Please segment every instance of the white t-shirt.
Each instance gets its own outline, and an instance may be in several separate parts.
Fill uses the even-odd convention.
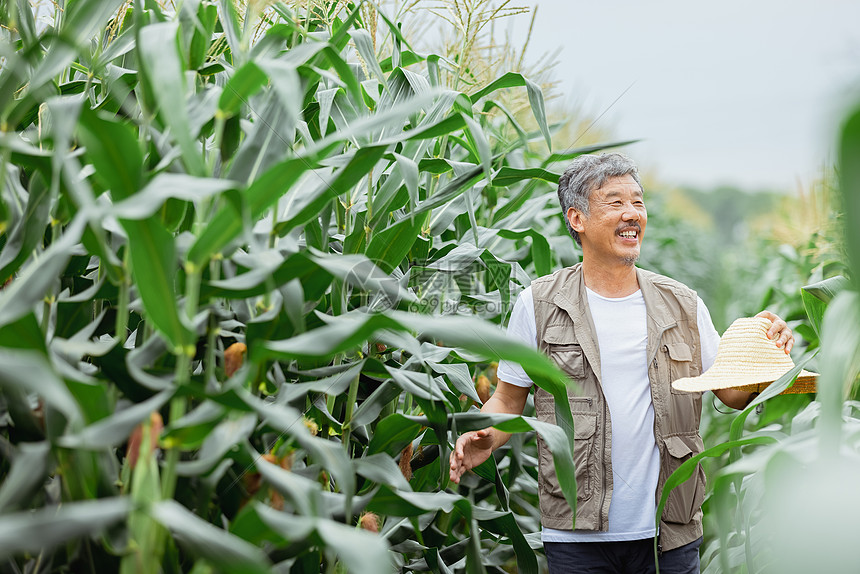
[[[607,298],[586,289],[600,352],[601,385],[610,413],[612,432],[613,493],[609,511],[609,529],[605,532],[543,529],[542,540],[548,542],[624,541],[650,538],[655,535],[654,518],[656,511],[655,494],[659,476],[659,454],[653,432],[654,418],[648,375],[646,307],[640,290],[624,298]],[[515,303],[507,331],[509,335],[537,349],[536,330],[532,292],[529,286],[520,294]],[[697,321],[700,338],[703,372],[714,363],[720,336],[714,327],[706,306],[699,297],[697,304]],[[499,361],[498,379],[517,386],[530,387],[533,383],[519,364],[508,361]]]

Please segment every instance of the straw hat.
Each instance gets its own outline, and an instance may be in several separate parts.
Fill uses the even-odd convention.
[[[695,392],[732,388],[753,392],[761,392],[771,383],[779,378],[795,366],[790,356],[767,337],[767,330],[772,324],[770,320],[760,317],[737,319],[726,331],[720,339],[717,355],[713,366],[700,376],[678,379],[671,384],[677,390]],[[793,386],[783,393],[815,393],[818,374],[802,369]]]

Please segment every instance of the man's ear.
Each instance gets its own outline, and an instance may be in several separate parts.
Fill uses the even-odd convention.
[[[585,217],[580,211],[571,206],[568,209],[566,215],[567,219],[570,224],[571,228],[578,233],[582,233],[584,231],[584,227],[583,222]]]

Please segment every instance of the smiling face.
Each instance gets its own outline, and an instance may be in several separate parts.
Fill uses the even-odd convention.
[[[567,216],[572,228],[578,232],[582,242],[583,256],[595,263],[632,266],[638,259],[642,240],[647,222],[647,213],[641,188],[630,175],[609,178],[603,186],[591,192],[589,199],[589,214],[585,215],[573,208],[568,209]]]

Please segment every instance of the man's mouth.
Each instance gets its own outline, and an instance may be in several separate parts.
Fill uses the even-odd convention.
[[[639,227],[628,227],[619,232],[618,235],[626,239],[637,239],[640,231]]]

